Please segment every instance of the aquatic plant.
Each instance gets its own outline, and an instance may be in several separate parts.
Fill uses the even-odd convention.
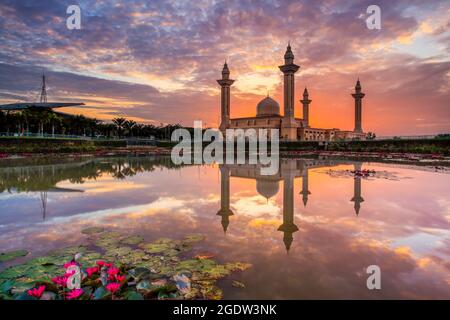
[[[33,297],[40,298],[44,292],[46,288],[46,286],[44,285],[42,285],[37,288],[34,288],[27,291],[28,295],[32,296]]]
[[[25,256],[28,254],[28,251],[24,250],[16,250],[14,251],[4,252],[0,253],[0,262],[4,262],[16,259],[17,258]]]
[[[250,264],[240,262],[220,264],[213,260],[214,253],[198,253],[189,258],[188,253],[196,244],[205,238],[201,235],[189,235],[180,240],[161,238],[147,243],[142,236],[126,236],[114,231],[106,231],[101,228],[91,227],[88,232],[82,231],[87,237],[87,244],[54,250],[46,256],[31,259],[24,263],[10,267],[0,272],[0,299],[22,299],[60,300],[66,299],[75,300],[101,300],[105,299],[124,300],[159,299],[222,299],[222,291],[216,284],[218,280],[228,276],[233,272],[246,270]],[[80,268],[81,279],[78,287],[67,287],[68,279],[75,275],[74,266]],[[232,287],[245,288],[244,284],[237,282]]]

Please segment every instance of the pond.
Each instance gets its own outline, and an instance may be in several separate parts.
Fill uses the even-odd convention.
[[[168,157],[151,157],[40,159],[19,159],[0,162],[0,252],[27,250],[28,255],[0,263],[0,271],[47,254],[51,250],[85,243],[87,238],[81,231],[91,227],[99,227],[126,235],[141,235],[146,242],[164,238],[180,240],[191,234],[200,234],[205,238],[193,248],[192,256],[206,252],[220,263],[239,261],[251,265],[248,269],[230,275],[217,281],[225,299],[359,299],[450,298],[450,200],[448,171],[420,166],[354,162],[329,159],[282,159],[276,176],[262,176],[256,165],[208,165],[174,166]],[[379,265],[381,273],[381,290],[369,290],[366,283],[369,276],[366,269],[372,265]]]

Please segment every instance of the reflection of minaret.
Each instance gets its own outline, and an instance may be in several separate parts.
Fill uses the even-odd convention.
[[[357,217],[359,214],[361,204],[364,200],[361,195],[361,177],[356,175],[355,174],[354,181],[354,195],[351,201],[354,202],[354,207]],[[355,162],[354,167],[355,172],[360,171],[361,169],[362,164],[360,163],[356,163]]]
[[[294,223],[294,177],[290,169],[285,176],[284,174],[283,201],[283,223],[278,229],[278,231],[282,231],[284,234],[283,239],[287,252],[288,252],[291,246],[293,239],[293,233],[299,230],[297,226]]]
[[[40,196],[42,204],[42,210],[43,220],[45,220],[46,216],[47,200],[47,191],[42,191],[44,192],[40,192]]]
[[[230,208],[230,175],[229,168],[222,165],[220,166],[221,178],[221,208],[218,212],[217,215],[221,216],[222,218],[221,222],[224,232],[226,232],[229,224],[229,216],[234,215]]]
[[[302,194],[302,198],[305,208],[308,200],[308,195],[311,194],[308,187],[308,171],[309,169],[305,167],[303,170],[302,181],[302,191],[299,193]]]

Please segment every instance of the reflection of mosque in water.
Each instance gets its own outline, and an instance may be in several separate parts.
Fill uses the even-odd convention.
[[[329,160],[316,160],[284,159],[280,161],[278,173],[270,176],[264,175],[260,175],[260,166],[247,164],[220,165],[221,183],[221,207],[217,214],[221,217],[221,223],[224,231],[226,232],[230,222],[228,218],[234,214],[230,207],[230,177],[234,177],[252,179],[256,180],[256,188],[258,193],[267,199],[271,198],[277,194],[279,190],[279,182],[283,180],[283,223],[278,227],[278,231],[283,232],[283,241],[288,252],[290,248],[293,240],[293,234],[299,230],[294,220],[294,202],[295,198],[294,185],[294,178],[302,177],[302,189],[299,194],[302,196],[302,202],[306,208],[308,197],[311,193],[309,189],[308,180],[308,169],[333,166],[345,163]],[[354,209],[358,217],[361,205],[364,200],[361,195],[361,177],[354,177],[354,195],[351,201],[354,202]],[[362,163],[354,163],[354,170],[361,170]]]

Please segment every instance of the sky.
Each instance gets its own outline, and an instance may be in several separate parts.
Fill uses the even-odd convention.
[[[86,107],[65,109],[68,113],[85,115],[108,121],[116,117],[124,117],[146,123],[179,123],[191,127],[194,120],[202,120],[207,127],[218,126],[220,111],[220,88],[217,83],[224,61],[228,62],[234,84],[231,91],[231,117],[255,116],[257,103],[269,94],[282,105],[282,74],[279,70],[289,40],[300,70],[296,73],[295,116],[302,117],[300,99],[306,85],[312,101],[310,108],[310,122],[313,127],[352,130],[354,126],[354,101],[350,95],[359,76],[365,96],[363,103],[363,130],[383,135],[420,135],[450,132],[450,2],[443,0],[377,1],[259,0],[200,0],[192,1],[154,0],[64,1],[0,0],[0,103],[35,101],[38,97],[42,71],[47,75],[48,101],[83,101]],[[81,30],[70,30],[66,27],[67,7],[77,3],[81,9]],[[377,4],[381,10],[381,29],[367,29],[367,6]]]

